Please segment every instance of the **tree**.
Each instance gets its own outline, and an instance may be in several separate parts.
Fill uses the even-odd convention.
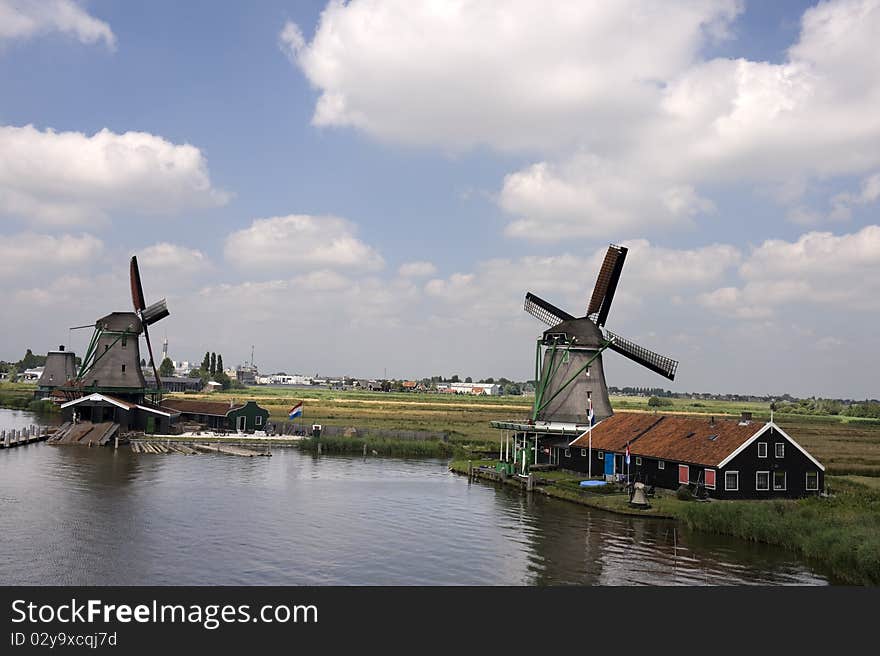
[[[231,388],[232,384],[230,377],[221,370],[219,370],[213,375],[213,380],[221,384],[222,385],[222,389],[226,390]]]
[[[655,396],[649,398],[647,405],[650,407],[657,407],[672,406],[673,404],[672,400]]]
[[[166,357],[161,363],[159,369],[159,375],[162,377],[169,377],[174,375],[175,371],[174,364],[170,358]]]
[[[206,351],[201,367],[202,370],[206,372],[209,371],[210,367],[210,356],[209,352]]]
[[[473,381],[472,377],[469,376],[465,378],[465,382],[468,383],[473,383]]]
[[[216,373],[216,354],[212,351],[210,355],[210,360],[209,371],[212,376]]]
[[[459,383],[460,381],[460,379],[458,375],[456,374],[450,378],[450,382],[455,383]]]
[[[216,373],[224,372],[223,362],[221,354],[218,354],[217,357],[216,369]]]

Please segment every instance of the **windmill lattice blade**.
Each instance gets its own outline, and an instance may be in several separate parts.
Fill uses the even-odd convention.
[[[142,311],[146,307],[144,297],[139,271],[137,260],[136,256],[132,256],[130,263],[130,282],[132,298],[134,309],[138,312]]]
[[[576,318],[533,294],[529,292],[525,296],[524,310],[541,321],[550,326],[554,326],[566,320],[571,320]]]
[[[658,354],[606,329],[605,331],[606,337],[613,340],[609,348],[637,363],[669,379],[674,380],[678,362],[670,358]]]
[[[605,323],[617,286],[628,249],[623,247],[612,244],[608,249],[597,279],[587,310],[587,316],[591,317],[595,316],[596,323],[601,326]]]

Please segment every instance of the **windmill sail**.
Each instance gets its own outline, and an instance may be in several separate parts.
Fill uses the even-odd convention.
[[[587,310],[587,316],[592,318],[595,314],[595,323],[600,326],[605,324],[620,276],[627,252],[627,248],[611,244],[608,248],[595,285]]]
[[[554,326],[564,321],[576,318],[530,292],[528,292],[525,297],[524,310],[541,321],[550,326]]]
[[[604,334],[611,340],[610,348],[631,360],[669,379],[674,380],[678,362],[670,358],[658,354],[606,329]]]

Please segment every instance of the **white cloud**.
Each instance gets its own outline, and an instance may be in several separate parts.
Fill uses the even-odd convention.
[[[167,242],[160,242],[137,252],[139,269],[145,272],[157,273],[169,276],[168,282],[177,281],[178,287],[181,280],[204,272],[212,268],[209,259],[202,251]]]
[[[572,237],[601,237],[639,234],[647,224],[656,229],[689,222],[691,217],[715,210],[712,202],[699,197],[692,187],[658,179],[649,175],[639,179],[613,162],[588,155],[579,155],[566,160],[560,167],[544,161],[505,177],[499,200],[501,207],[516,218],[506,229],[506,235],[540,241],[555,241]]]
[[[348,220],[331,216],[289,215],[255,220],[250,227],[233,233],[225,240],[225,256],[227,261],[242,269],[282,272],[312,268],[347,269],[366,271],[375,271],[384,267],[384,260],[375,249],[356,237],[356,226]]]
[[[60,32],[72,36],[84,44],[94,44],[102,40],[111,51],[116,48],[116,37],[107,23],[90,15],[72,0],[0,0],[0,40],[25,39],[54,32]]]
[[[0,159],[0,215],[42,223],[60,225],[93,224],[105,221],[111,213],[122,211],[144,214],[167,214],[184,210],[216,206],[228,202],[228,194],[212,187],[204,157],[198,148],[188,144],[177,145],[151,134],[139,132],[113,133],[106,129],[89,136],[76,132],[40,131],[29,125],[22,127],[0,126],[0,150],[5,156]]]
[[[0,238],[0,276],[17,276],[27,273],[33,269],[46,270],[59,270],[89,263],[103,253],[103,241],[91,235],[83,234],[79,236],[69,235],[56,236],[27,232],[13,235],[5,235]]]
[[[433,275],[437,272],[437,268],[433,263],[425,261],[415,261],[402,264],[399,268],[398,272],[401,277],[407,278],[424,277]]]
[[[743,286],[720,288],[697,298],[701,304],[722,314],[747,318],[751,316],[770,316],[780,309],[809,306],[815,312],[823,312],[830,316],[839,314],[843,309],[858,312],[874,312],[880,308],[880,226],[869,225],[857,232],[838,236],[828,232],[812,232],[804,234],[797,241],[768,240],[754,249],[738,269]]]
[[[513,2],[496,5],[478,1],[413,6],[400,0],[356,0],[329,3],[313,38],[308,44],[297,27],[289,23],[280,37],[287,53],[320,93],[312,121],[319,126],[351,126],[383,140],[436,146],[450,151],[485,144],[497,150],[540,153],[533,163],[507,175],[498,199],[511,218],[508,235],[547,241],[588,234],[639,235],[689,223],[714,208],[700,187],[748,184],[778,189],[794,203],[813,180],[835,176],[864,174],[880,166],[880,53],[874,44],[880,29],[880,0],[831,0],[804,12],[799,38],[781,63],[721,58],[703,61],[699,55],[707,40],[724,34],[740,8],[735,2],[658,3],[649,1],[557,3]],[[790,219],[804,223],[844,218],[841,210],[827,214],[801,207],[789,208]]]
[[[311,42],[306,44],[300,29],[288,22],[280,36],[284,49],[321,94],[312,121],[317,125],[354,126],[383,139],[456,148],[483,143],[502,150],[567,145],[573,135],[591,135],[600,141],[620,138],[612,131],[649,114],[658,81],[666,80],[690,63],[707,38],[717,37],[739,10],[735,0],[700,0],[664,5],[633,0],[610,2],[549,3],[522,0],[500,3],[466,0],[450,3],[414,3],[403,0],[355,0],[349,3],[329,2]]]

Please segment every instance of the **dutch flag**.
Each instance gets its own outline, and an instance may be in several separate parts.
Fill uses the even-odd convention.
[[[626,445],[625,458],[626,464],[629,465],[630,463],[630,451],[629,444]]]
[[[289,412],[289,419],[294,419],[297,417],[302,416],[303,408],[303,404],[304,403],[300,402],[293,406]]]

